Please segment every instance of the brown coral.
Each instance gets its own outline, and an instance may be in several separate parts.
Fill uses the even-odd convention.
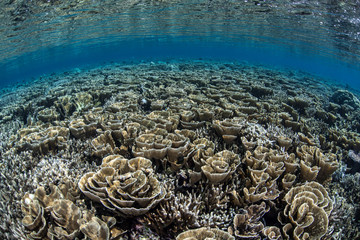
[[[226,150],[223,151],[218,153],[217,153],[213,156],[209,158],[206,160],[206,164],[201,167],[202,171],[207,178],[209,179],[210,183],[219,183],[225,181],[230,177],[232,173],[234,173],[237,168],[240,164],[241,163],[240,159],[238,155],[230,151]]]
[[[194,141],[191,145],[189,153],[187,157],[192,159],[192,160],[195,165],[195,169],[199,172],[202,165],[206,164],[206,159],[214,155],[215,145],[214,143],[209,140],[205,138],[199,138]]]
[[[166,233],[172,235],[189,228],[195,228],[200,226],[198,220],[201,207],[201,201],[199,195],[198,197],[193,194],[185,195],[181,193],[176,194],[170,193],[165,200],[160,203],[158,208],[144,215],[144,217],[140,220],[157,231],[157,233],[162,234]]]
[[[95,134],[97,125],[96,123],[92,123],[86,124],[84,120],[82,119],[75,119],[70,122],[69,127],[70,133],[76,138],[84,138],[89,137]]]
[[[22,223],[28,232],[28,237],[31,239],[40,239],[44,236],[46,235],[46,221],[44,215],[44,209],[40,204],[38,200],[36,200],[35,196],[32,194],[27,193],[23,198],[21,204],[21,209],[24,215],[25,215],[23,219],[22,218]]]
[[[333,206],[331,199],[330,199],[326,190],[322,185],[316,182],[310,182],[300,186],[291,188],[284,198],[287,204],[284,211],[284,217],[291,221],[293,228],[293,237],[296,239],[319,239],[326,234],[328,226],[328,218],[332,210]],[[289,232],[289,225],[285,225],[286,229],[283,229],[284,232]]]
[[[106,223],[95,216],[87,215],[87,217],[86,217],[80,221],[79,220],[80,226],[80,231],[86,236],[91,239],[106,240],[110,239],[110,231]]]
[[[46,209],[51,212],[51,216],[54,220],[55,225],[50,228],[48,234],[53,237],[59,239],[63,238],[72,239],[76,237],[79,233],[79,226],[78,222],[81,217],[81,212],[79,208],[75,204],[69,200],[63,199],[55,200],[52,206]]]
[[[110,165],[115,167],[103,167],[97,172],[91,172],[84,175],[79,182],[79,188],[86,196],[95,201],[100,202],[107,208],[120,214],[126,216],[136,216],[141,215],[147,212],[161,201],[165,196],[166,192],[164,188],[155,177],[147,168],[150,164],[150,160],[139,158],[128,160],[115,157],[114,159],[110,156],[105,159],[105,166]],[[144,164],[146,168],[142,168]]]
[[[168,149],[171,145],[172,144],[170,140],[166,139],[165,138],[165,137],[161,135],[151,134],[143,134],[141,135],[135,139],[136,147],[133,148],[133,153],[135,156],[139,156],[144,157],[150,159],[162,159],[166,156]]]
[[[261,233],[264,229],[264,224],[259,220],[271,209],[263,202],[260,204],[253,204],[245,209],[240,209],[239,213],[235,217],[233,221],[233,227],[229,229],[231,233],[240,239],[261,239]]]
[[[321,183],[327,182],[327,181],[331,180],[331,176],[333,172],[335,172],[338,166],[337,158],[335,154],[327,153],[329,154],[323,154],[321,150],[317,147],[313,146],[302,145],[301,147],[297,147],[296,152],[298,156],[301,160],[300,164],[301,168],[301,175],[302,179],[307,181],[316,180]]]
[[[166,168],[166,163],[169,162],[171,170],[177,170],[181,168],[185,163],[184,159],[190,142],[185,136],[174,133],[168,133],[161,129],[155,129],[151,131],[156,133],[143,134],[136,138],[135,141],[136,145],[133,149],[133,153],[135,156],[139,156],[151,159],[161,160],[164,168]]]
[[[172,171],[173,170],[177,170],[185,164],[184,158],[187,151],[190,143],[189,139],[182,135],[170,133],[165,137],[171,141],[171,145],[168,149],[167,154],[168,162],[170,163]]]
[[[277,151],[270,149],[264,147],[258,146],[253,152],[247,151],[244,156],[243,161],[247,166],[247,170],[249,178],[248,181],[247,186],[243,189],[246,201],[253,202],[264,200],[274,200],[280,195],[279,184],[277,181],[282,175],[285,171],[286,165],[281,161],[286,159],[286,156],[278,153]]]
[[[115,154],[120,153],[120,149],[117,147],[113,138],[110,130],[107,130],[102,134],[97,137],[91,141],[91,144],[93,148],[93,155],[99,157],[103,157],[110,154]]]
[[[21,202],[21,209],[24,215],[22,222],[28,232],[28,237],[31,239],[74,239],[79,233],[79,227],[78,222],[81,217],[81,211],[73,202],[65,198],[70,190],[70,188],[65,184],[61,184],[61,189],[54,185],[50,185],[51,193],[47,195],[43,186],[36,189],[35,194],[26,193]]]
[[[58,113],[54,107],[50,108],[46,108],[38,112],[38,116],[37,116],[39,120],[45,123],[52,122],[59,119],[60,118],[60,114]]]
[[[217,133],[225,140],[229,143],[235,141],[240,134],[243,127],[241,123],[243,122],[243,120],[234,118],[235,119],[227,119],[223,121],[215,120],[213,122],[213,126]]]
[[[265,227],[262,232],[263,234],[266,238],[266,239],[273,240],[281,240],[282,238],[281,232],[279,228],[274,226],[269,226],[271,227]]]
[[[19,132],[19,137],[20,137],[19,141],[15,143],[16,148],[22,151],[25,150],[32,150],[36,154],[45,154],[49,152],[49,151],[65,149],[67,146],[66,142],[69,134],[69,129],[64,127],[57,126],[55,127],[49,127],[43,130],[43,129],[36,128],[24,129]]]
[[[195,239],[202,240],[210,239],[217,240],[234,240],[235,238],[228,233],[224,231],[216,229],[208,228],[203,227],[205,228],[200,228],[192,230],[189,230],[180,234],[176,237],[176,240],[191,240]]]
[[[171,114],[171,112],[167,111],[152,111],[147,117],[154,122],[155,122],[155,128],[160,128],[165,129],[169,132],[171,132],[178,128],[177,127],[179,123],[180,120],[178,115]]]

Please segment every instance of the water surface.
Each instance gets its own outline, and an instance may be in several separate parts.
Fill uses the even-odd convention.
[[[233,59],[279,67],[288,67],[314,73],[326,78],[330,78],[341,84],[347,84],[355,88],[359,87],[359,35],[358,29],[359,21],[359,1],[348,3],[344,1],[229,1],[103,1],[71,1],[63,3],[59,1],[14,1],[9,0],[1,2],[0,19],[0,69],[2,73],[2,85],[9,84],[56,71],[60,71],[88,64],[98,64],[109,61],[133,60],[155,58],[204,58]]]

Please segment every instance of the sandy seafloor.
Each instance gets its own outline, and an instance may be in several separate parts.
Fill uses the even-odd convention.
[[[335,84],[302,72],[273,70],[263,67],[231,62],[171,60],[151,62],[115,63],[91,69],[77,69],[63,73],[40,77],[33,82],[2,90],[0,98],[0,185],[0,239],[176,239],[211,237],[215,239],[306,239],[360,239],[360,153],[360,104],[357,93]]]

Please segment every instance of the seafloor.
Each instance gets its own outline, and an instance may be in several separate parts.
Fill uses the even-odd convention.
[[[301,72],[272,70],[262,67],[230,62],[200,61],[185,61],[114,63],[92,69],[77,69],[73,71],[41,77],[33,82],[2,90],[0,101],[0,165],[0,230],[0,239],[226,239],[360,239],[360,172],[360,103],[355,93],[340,86]]]

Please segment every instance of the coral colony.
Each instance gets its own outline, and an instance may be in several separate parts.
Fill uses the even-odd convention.
[[[33,83],[3,95],[0,102],[1,144],[1,232],[0,239],[255,239],[359,239],[359,204],[360,196],[359,173],[349,170],[359,160],[360,142],[360,113],[357,97],[352,93],[322,82],[314,77],[294,72],[278,72],[264,68],[234,63],[222,63],[206,61],[175,61],[166,63],[140,63],[107,65],[95,69],[64,73],[41,78]]]

